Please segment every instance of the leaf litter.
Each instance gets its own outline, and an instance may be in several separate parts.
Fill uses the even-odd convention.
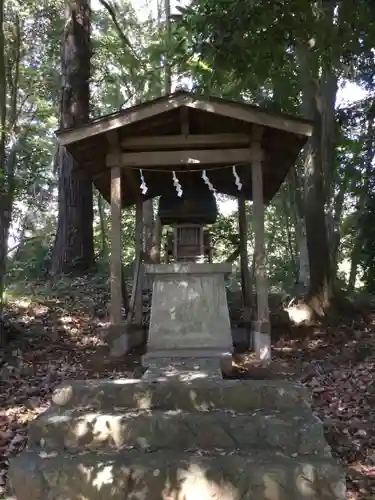
[[[118,378],[131,377],[139,360],[129,357],[129,363],[114,366],[103,363],[102,340],[98,334],[107,314],[108,286],[90,286],[87,279],[81,279],[67,285],[65,289],[54,289],[46,299],[44,284],[42,296],[33,290],[34,299],[10,301],[6,320],[16,331],[14,337],[5,350],[0,351],[0,497],[5,495],[9,457],[21,452],[27,444],[27,425],[50,406],[52,392],[57,385],[67,379]],[[323,423],[327,440],[331,446],[333,455],[343,464],[347,473],[348,500],[369,500],[375,498],[375,313],[362,321],[336,325],[310,328],[308,332],[298,329],[299,333],[278,339],[274,347],[274,357],[297,373],[299,380],[311,391],[313,410]]]

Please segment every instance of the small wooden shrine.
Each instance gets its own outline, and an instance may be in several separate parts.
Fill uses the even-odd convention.
[[[159,201],[158,214],[161,225],[171,226],[173,231],[168,234],[165,248],[166,262],[212,262],[212,251],[209,231],[205,229],[205,225],[215,223],[218,213],[216,199],[213,192],[205,187],[201,190],[195,189],[193,185],[190,189],[185,187],[182,196],[178,197],[177,193],[173,196],[161,196]]]
[[[81,127],[57,132],[61,145],[66,147],[76,161],[76,167],[89,171],[96,187],[111,204],[112,225],[111,234],[111,324],[120,331],[123,325],[121,290],[121,208],[136,204],[139,223],[142,202],[160,196],[158,219],[160,225],[170,225],[174,230],[165,243],[167,264],[170,273],[174,263],[192,263],[195,274],[208,267],[212,259],[209,234],[204,226],[213,222],[218,214],[214,194],[218,192],[237,197],[244,207],[245,200],[253,200],[253,222],[255,241],[255,274],[257,298],[257,310],[253,330],[253,338],[256,351],[261,359],[270,359],[270,331],[267,284],[265,269],[264,223],[264,205],[273,198],[308,138],[312,133],[312,123],[288,115],[272,113],[252,105],[215,98],[201,99],[190,93],[181,91],[96,119]],[[240,235],[243,250],[246,254],[246,225],[240,213]],[[242,274],[248,273],[247,255],[242,253]],[[138,244],[138,259],[142,249]]]

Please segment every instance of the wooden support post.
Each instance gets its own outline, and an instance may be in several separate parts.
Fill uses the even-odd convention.
[[[151,253],[153,237],[154,221],[153,199],[150,199],[143,202],[142,214],[143,220],[143,261],[148,262],[151,258]],[[152,289],[152,277],[148,276],[143,273],[142,280],[142,285],[144,290],[148,290]]]
[[[160,263],[161,244],[162,232],[162,226],[161,222],[160,217],[156,214],[153,227],[152,241],[150,253],[150,257],[151,261],[156,263]]]
[[[119,166],[111,167],[111,259],[110,263],[111,273],[110,287],[111,291],[110,321],[112,326],[120,328],[122,320],[122,313],[121,309],[122,305],[122,274],[121,251],[121,170]]]
[[[252,308],[252,302],[251,283],[249,271],[249,262],[247,249],[248,233],[248,227],[246,211],[246,202],[244,196],[240,193],[238,200],[238,217],[240,253],[241,284],[242,298],[244,310],[244,319],[245,327],[249,328],[251,324]]]
[[[143,293],[143,268],[142,261],[141,257],[143,253],[143,205],[142,201],[139,197],[136,202],[135,233],[135,262],[139,261],[139,266],[135,265],[135,273],[134,277],[133,286],[136,286],[135,299],[135,307],[134,316],[135,324],[142,325],[143,307],[142,295]]]
[[[150,199],[143,202],[143,225],[144,239],[143,241],[144,251],[148,258],[149,254],[150,255],[152,244],[153,230],[154,220],[153,201],[154,200]]]
[[[271,358],[270,323],[269,314],[267,280],[266,273],[264,215],[263,183],[262,168],[262,152],[259,143],[253,143],[253,152],[258,149],[259,155],[259,159],[252,160],[252,185],[253,207],[253,221],[255,241],[255,274],[257,298],[257,320],[254,325],[254,348],[259,359],[266,363],[270,362]]]

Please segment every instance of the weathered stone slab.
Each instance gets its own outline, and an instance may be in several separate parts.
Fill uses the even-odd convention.
[[[76,452],[83,450],[99,450],[109,452],[124,448],[163,450],[205,450],[222,449],[229,453],[235,450],[245,450],[249,453],[257,449],[263,451],[271,449],[289,454],[312,455],[317,452],[322,456],[330,456],[330,450],[325,440],[321,424],[308,411],[299,414],[261,411],[248,415],[219,411],[189,414],[178,411],[120,411],[108,413],[70,410],[64,412],[48,411],[39,416],[29,427],[29,446],[50,450],[65,450]]]
[[[173,380],[183,382],[190,382],[194,380],[201,379],[216,381],[222,381],[222,372],[220,366],[220,358],[185,358],[181,359],[177,358],[154,358],[141,379],[150,382],[163,382]]]
[[[79,500],[124,500],[124,498],[142,500],[277,500],[345,500],[346,496],[344,475],[339,467],[330,459],[322,459],[314,456],[294,458],[275,453],[264,454],[213,456],[200,456],[190,453],[143,453],[134,451],[123,454],[119,453],[109,455],[86,453],[76,455],[61,453],[43,458],[31,450],[12,460],[10,475],[11,481],[17,500]]]
[[[309,408],[309,392],[299,384],[287,381],[261,380],[214,380],[198,379],[183,382],[174,380],[155,383],[140,381],[136,379],[74,381],[63,384],[55,390],[52,399],[56,405],[71,408],[86,406],[97,410],[110,411],[114,408],[176,410],[188,411],[227,410],[242,413],[248,413],[258,409],[300,411],[304,408]]]
[[[151,264],[145,265],[145,272],[154,277],[148,344],[148,353],[167,350],[199,348],[206,349],[222,349],[224,353],[232,348],[231,328],[225,286],[224,275],[231,273],[231,264],[216,264],[176,263],[174,264]]]

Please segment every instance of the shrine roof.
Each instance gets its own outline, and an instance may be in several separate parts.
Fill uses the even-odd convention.
[[[76,168],[82,168],[91,174],[95,185],[109,202],[110,196],[110,166],[114,162],[113,153],[115,147],[122,166],[122,186],[123,206],[133,205],[140,195],[144,200],[161,195],[169,195],[176,192],[173,182],[173,170],[176,174],[182,187],[187,184],[203,188],[208,185],[201,176],[204,169],[209,180],[218,192],[234,196],[239,195],[232,166],[236,168],[245,198],[252,200],[251,169],[250,161],[245,161],[245,152],[249,151],[251,138],[259,136],[260,144],[264,152],[263,167],[264,196],[266,201],[271,200],[278,190],[288,171],[294,163],[313,129],[312,122],[284,114],[277,114],[251,104],[212,97],[204,99],[184,91],[179,91],[93,120],[82,126],[56,131],[60,144],[66,147],[76,161]],[[147,193],[141,194],[141,171],[147,187]]]

